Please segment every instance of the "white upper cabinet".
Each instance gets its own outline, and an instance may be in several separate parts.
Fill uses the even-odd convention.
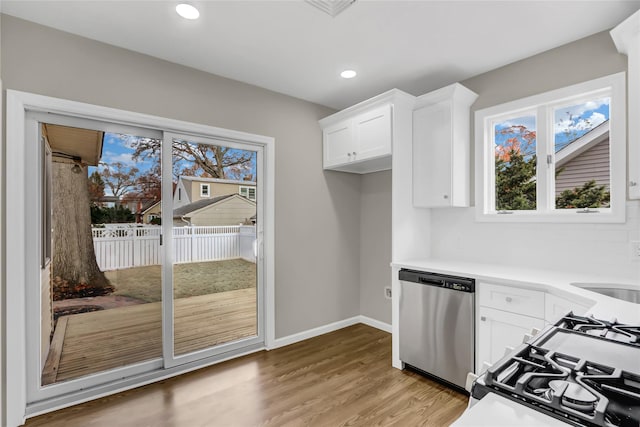
[[[397,109],[406,110],[410,113],[415,97],[395,89],[368,100],[334,114],[319,121],[323,134],[323,165],[324,169],[356,173],[367,173],[390,169],[393,147],[395,118]]]
[[[630,199],[640,199],[640,123],[637,119],[640,112],[640,10],[614,28],[610,33],[619,52],[628,55],[627,86],[628,99],[627,97],[628,149],[628,195]]]
[[[470,169],[470,107],[478,95],[457,83],[416,98],[413,114],[413,204],[417,207],[469,207]]]
[[[330,126],[323,130],[324,152],[324,167],[327,168],[328,166],[345,164],[351,161],[352,152],[356,153],[356,145],[353,136],[353,122],[350,120],[346,120]]]
[[[392,153],[392,137],[391,130],[392,114],[391,103],[361,114],[357,116],[354,120],[355,141],[359,151],[352,154],[356,157],[352,160],[357,160],[358,156],[363,159],[389,155]]]

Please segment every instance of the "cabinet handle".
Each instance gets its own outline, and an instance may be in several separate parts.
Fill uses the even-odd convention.
[[[443,194],[443,198],[445,199],[448,199],[449,197],[449,196],[445,194],[444,196]]]
[[[356,154],[356,152],[351,153],[355,156]]]
[[[512,299],[511,297],[507,297],[505,298],[506,302],[510,303],[511,301],[512,303]]]
[[[486,317],[485,316],[481,316],[480,319],[482,321],[486,321]]]
[[[351,153],[347,153],[348,157],[351,157]]]

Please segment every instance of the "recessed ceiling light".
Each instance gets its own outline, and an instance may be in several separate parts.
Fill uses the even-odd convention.
[[[200,14],[198,10],[192,5],[187,3],[181,3],[176,6],[176,12],[182,17],[186,19],[193,20],[197,19]]]
[[[349,79],[354,78],[357,74],[357,72],[353,70],[345,70],[341,72],[340,75],[342,78]]]

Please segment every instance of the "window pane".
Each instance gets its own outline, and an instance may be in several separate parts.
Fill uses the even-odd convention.
[[[511,210],[536,210],[536,118],[534,114],[499,121],[493,123],[494,139],[495,175],[495,207],[496,211]]]
[[[610,97],[600,97],[589,101],[566,106],[554,109],[555,186],[556,208],[561,209],[592,208],[605,208],[610,206],[610,162],[609,127]]]

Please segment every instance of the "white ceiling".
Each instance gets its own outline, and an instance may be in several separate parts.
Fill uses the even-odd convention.
[[[343,108],[395,87],[418,95],[613,27],[640,8],[640,1],[597,0],[543,1],[507,0],[499,1],[384,1],[358,0],[335,19],[301,0],[277,1],[191,1],[200,9],[201,18],[195,22],[182,19],[173,11],[178,1],[154,0],[122,1],[89,0],[79,1],[62,1],[2,0],[2,12],[76,34],[335,108]],[[353,80],[343,80],[337,75],[345,68],[354,68],[360,74]]]

